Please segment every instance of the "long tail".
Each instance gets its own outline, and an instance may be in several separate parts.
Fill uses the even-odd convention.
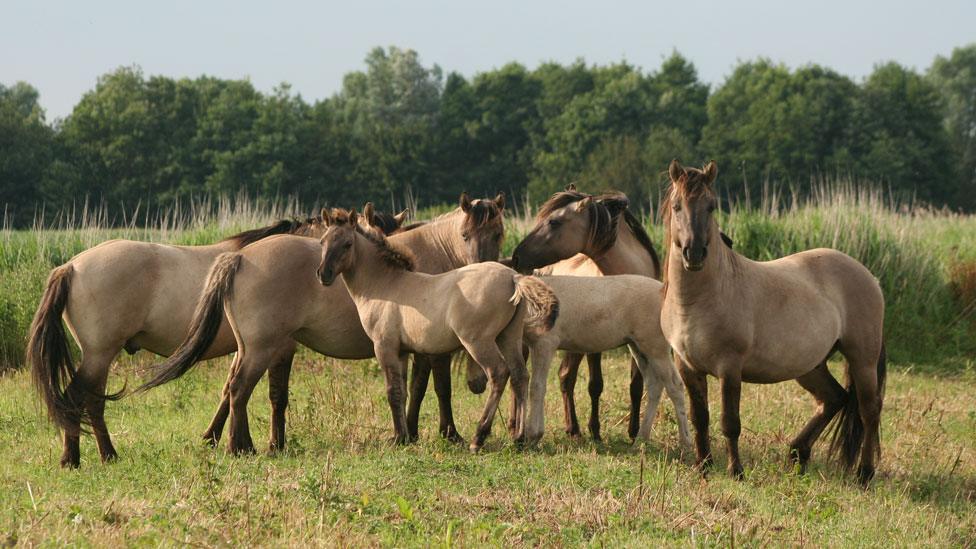
[[[848,366],[846,376],[847,400],[844,407],[835,419],[831,434],[830,453],[839,456],[844,467],[849,470],[855,465],[864,437],[864,427],[860,416],[857,389]],[[882,344],[877,365],[877,371],[879,402],[883,402],[886,380],[886,351],[884,343]],[[875,450],[880,458],[880,446]]]
[[[180,377],[201,360],[216,337],[224,316],[224,301],[231,291],[235,275],[238,270],[242,256],[237,252],[226,252],[217,257],[209,272],[204,291],[201,296],[188,329],[188,334],[182,343],[165,362],[152,368],[156,373],[153,378],[136,389],[137,393],[162,385]]]
[[[34,386],[46,405],[48,416],[58,429],[79,425],[84,415],[81,405],[68,394],[68,387],[75,380],[76,372],[62,319],[70,291],[73,267],[70,263],[53,269],[50,273],[44,293],[31,325],[26,353],[26,358],[31,367]]]
[[[527,316],[524,321],[526,325],[535,328],[539,328],[543,331],[548,331],[554,326],[559,314],[559,301],[556,295],[547,284],[537,277],[533,276],[515,275],[516,290],[510,300],[513,304],[518,305],[523,299],[527,307]]]

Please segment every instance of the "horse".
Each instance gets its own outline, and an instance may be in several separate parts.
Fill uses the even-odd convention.
[[[569,185],[565,191],[556,193],[541,206],[534,227],[515,249],[512,258],[513,268],[526,274],[538,268],[540,274],[587,276],[631,274],[660,278],[661,268],[656,251],[640,221],[628,210],[629,201],[623,193],[611,192],[594,196],[577,191],[575,185]],[[566,352],[559,369],[560,385],[563,398],[566,432],[575,438],[581,434],[573,395],[582,354]],[[588,390],[591,400],[589,430],[593,439],[600,442],[599,400],[604,386],[600,353],[587,354],[590,376]],[[644,385],[636,361],[631,362],[629,437],[634,440],[638,432],[640,407]]]
[[[670,189],[662,206],[667,244],[664,298],[660,319],[663,332],[672,346],[691,401],[691,417],[696,433],[696,463],[704,472],[712,459],[709,446],[706,374],[719,378],[722,397],[721,429],[727,441],[728,471],[736,480],[744,477],[737,443],[741,429],[739,414],[741,383],[774,383],[794,379],[814,396],[819,408],[790,444],[790,459],[803,472],[809,460],[812,446],[838,413],[830,451],[840,454],[846,469],[851,470],[860,451],[857,478],[864,485],[873,477],[880,452],[879,427],[886,375],[885,345],[883,335],[884,299],[878,280],[861,263],[836,250],[819,248],[764,262],[751,261],[720,242],[719,227],[712,214],[719,204],[712,186],[718,172],[714,160],[701,169],[685,168],[675,159],[669,166]],[[846,390],[829,372],[826,361],[838,350],[846,359]]]
[[[522,352],[523,331],[527,325],[545,331],[551,329],[558,315],[558,300],[549,288],[536,277],[520,275],[497,262],[478,263],[435,276],[414,272],[410,253],[378,234],[360,229],[356,211],[335,210],[321,212],[328,228],[322,239],[321,261],[316,273],[323,286],[331,287],[340,276],[354,302],[363,328],[372,340],[376,357],[385,374],[388,400],[392,413],[396,443],[409,441],[404,403],[406,353],[447,354],[463,347],[484,370],[488,379],[489,395],[469,449],[474,453],[480,450],[489,434],[500,397],[510,377],[516,404],[516,427],[513,438],[518,445],[524,440],[525,401],[528,378]]]
[[[49,418],[63,434],[63,452],[60,462],[63,467],[78,467],[80,463],[80,435],[83,425],[90,426],[94,433],[101,460],[107,462],[117,457],[104,417],[105,400],[118,400],[123,392],[105,394],[110,365],[122,349],[131,354],[143,349],[164,356],[169,356],[182,340],[211,264],[222,253],[237,250],[251,243],[279,234],[318,237],[325,231],[320,219],[312,217],[304,220],[281,220],[269,226],[242,232],[211,245],[181,246],[126,240],[109,240],[83,252],[51,271],[42,298],[31,325],[26,353],[35,386],[46,406]],[[227,324],[223,322],[205,356],[209,358],[228,354],[237,349]],[[397,230],[406,218],[406,211],[397,215],[383,214],[378,221],[388,233]],[[63,317],[81,351],[81,365],[75,367],[62,321]]]
[[[541,278],[557,296],[560,306],[560,319],[552,329],[542,333],[528,327],[524,333],[532,362],[529,395],[530,406],[525,438],[531,442],[537,441],[544,433],[544,403],[547,376],[552,357],[557,349],[588,354],[603,352],[627,344],[639,370],[648,396],[637,439],[649,440],[651,427],[664,387],[675,408],[681,449],[690,452],[691,442],[683,384],[671,360],[670,347],[661,330],[660,322],[648,322],[647,313],[660,315],[662,283],[652,278],[636,275],[617,275],[598,277],[572,276],[546,276]]]
[[[229,417],[228,449],[235,454],[255,452],[248,425],[247,403],[253,388],[265,371],[269,369],[269,393],[273,394],[270,451],[280,450],[285,445],[285,413],[291,360],[296,342],[322,354],[341,359],[364,359],[373,357],[373,346],[357,319],[355,306],[344,286],[323,287],[314,276],[322,252],[318,240],[278,236],[217,257],[183,342],[165,363],[153,367],[155,376],[136,390],[141,392],[182,376],[200,360],[216,334],[216,322],[223,315],[227,316],[238,350],[225,385],[220,406],[203,437],[215,445]],[[504,198],[471,200],[462,193],[459,208],[425,223],[411,225],[389,238],[415,253],[417,268],[439,273],[487,257],[497,257],[501,237]],[[444,367],[435,368],[435,384],[441,404],[441,434],[457,433],[450,412],[450,358]],[[357,219],[365,232],[375,232],[372,206]],[[442,376],[447,378],[446,384],[436,381]]]

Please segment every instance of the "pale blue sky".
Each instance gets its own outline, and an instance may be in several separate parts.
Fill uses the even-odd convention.
[[[28,81],[38,88],[49,119],[68,114],[84,92],[94,87],[97,77],[121,65],[139,64],[147,74],[196,77],[202,73],[227,78],[249,78],[261,91],[286,80],[309,101],[328,96],[339,89],[344,73],[361,68],[364,56],[372,47],[394,45],[419,51],[423,64],[439,64],[446,72],[456,70],[467,76],[516,60],[532,67],[545,60],[569,62],[578,57],[601,64],[621,60],[652,70],[675,48],[694,62],[706,83],[719,84],[738,60],[766,56],[794,67],[814,61],[856,78],[864,77],[878,61],[895,60],[923,71],[937,54],[949,55],[952,48],[976,41],[976,0],[954,0],[921,2],[836,0],[799,2],[756,0],[716,2],[690,1],[651,2],[530,0],[385,2],[356,0],[339,3],[280,1],[261,3],[200,0],[156,1],[0,1],[0,82]]]

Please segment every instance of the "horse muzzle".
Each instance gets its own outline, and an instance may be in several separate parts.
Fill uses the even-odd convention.
[[[335,272],[331,269],[322,269],[320,268],[317,272],[319,279],[321,284],[325,286],[331,286],[334,282],[336,278]]]

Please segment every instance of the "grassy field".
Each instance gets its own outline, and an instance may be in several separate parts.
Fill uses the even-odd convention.
[[[546,435],[539,449],[517,451],[499,427],[482,454],[472,457],[464,448],[441,441],[436,433],[436,406],[432,394],[422,413],[420,443],[394,448],[385,442],[393,433],[378,367],[373,361],[344,364],[306,354],[296,362],[289,419],[289,441],[285,455],[236,458],[200,443],[229,361],[220,359],[163,388],[108,406],[108,421],[121,456],[115,464],[99,464],[92,438],[83,438],[81,470],[58,470],[59,440],[43,419],[25,371],[0,378],[0,543],[110,545],[281,545],[510,546],[595,544],[600,545],[748,545],[971,546],[976,538],[976,377],[972,368],[950,377],[919,374],[902,364],[891,374],[883,419],[883,454],[878,476],[869,490],[862,490],[825,458],[825,444],[817,445],[809,474],[800,477],[786,467],[786,444],[813,411],[812,402],[796,384],[744,387],[742,442],[747,480],[735,483],[724,474],[724,443],[713,425],[717,467],[705,482],[678,456],[673,410],[667,401],[662,406],[651,445],[634,447],[626,441],[626,362],[619,356],[605,362],[607,383],[603,424],[606,444],[570,440],[561,430],[561,410],[556,383],[550,383]],[[454,375],[459,429],[470,436],[482,402]],[[260,442],[267,432],[270,409],[261,383],[251,403],[252,431]],[[117,372],[132,379],[133,359],[119,363]],[[585,390],[580,391],[581,413],[588,413]],[[717,402],[712,398],[712,415],[718,417]]]
[[[878,276],[887,300],[886,331],[891,362],[882,433],[883,455],[877,479],[869,490],[861,490],[826,459],[824,444],[817,445],[810,474],[798,476],[786,467],[786,444],[813,412],[812,400],[794,383],[745,387],[742,399],[744,482],[736,483],[725,476],[724,443],[717,429],[717,390],[712,390],[713,445],[718,468],[704,482],[678,451],[671,403],[663,403],[651,445],[634,447],[625,439],[627,367],[621,354],[605,362],[604,444],[570,440],[561,431],[561,406],[555,381],[550,379],[546,435],[540,448],[516,451],[498,425],[484,453],[476,456],[437,438],[434,395],[425,404],[420,443],[399,448],[386,444],[393,431],[381,376],[375,362],[340,363],[305,352],[296,361],[289,414],[289,446],[283,455],[235,458],[199,443],[230,360],[214,360],[168,386],[109,405],[106,416],[122,458],[116,464],[100,465],[91,436],[82,438],[82,469],[59,470],[60,441],[44,415],[21,365],[25,334],[49,269],[109,237],[187,244],[204,244],[299,210],[295,205],[256,204],[245,201],[204,204],[140,225],[105,228],[105,218],[95,214],[28,231],[0,230],[0,504],[0,545],[110,545],[493,545],[582,544],[765,545],[974,546],[976,528],[976,217],[887,204],[880,194],[840,185],[800,204],[768,199],[754,206],[732,205],[719,219],[741,253],[758,260],[819,246],[837,247],[862,261]],[[455,376],[457,426],[469,437],[483,403]],[[137,369],[153,360],[142,353],[118,360],[110,387],[138,381]],[[267,431],[269,412],[263,381],[251,403],[251,431],[259,441]],[[511,216],[504,251],[509,252],[531,224],[530,215]],[[581,416],[588,414],[585,373],[578,390]],[[648,215],[648,230],[659,247],[664,234]]]

